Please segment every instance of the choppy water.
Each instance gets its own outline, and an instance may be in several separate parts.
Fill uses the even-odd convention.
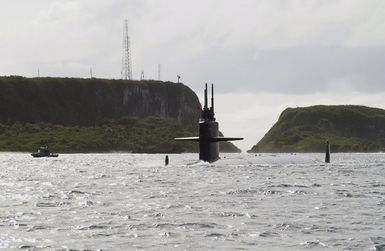
[[[164,155],[106,154],[87,154],[61,155],[57,158],[34,159],[26,154],[0,154],[0,249],[7,250],[19,249],[26,250],[225,250],[385,250],[385,154],[333,154],[331,164],[324,165],[323,154],[231,155],[213,164],[195,161],[197,154],[170,155],[170,166],[164,167]]]

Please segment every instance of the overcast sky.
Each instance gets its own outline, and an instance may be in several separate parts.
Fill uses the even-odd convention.
[[[143,69],[146,78],[156,79],[158,63],[162,69],[162,80],[176,81],[176,75],[181,75],[184,83],[201,95],[204,82],[215,83],[218,94],[216,109],[220,127],[226,136],[244,136],[247,140],[237,144],[244,150],[248,149],[259,140],[276,121],[281,111],[289,106],[293,107],[320,104],[361,104],[385,108],[385,27],[385,1],[380,0],[175,0],[0,0],[0,75],[21,75],[30,77],[37,76],[38,67],[42,76],[77,77],[89,77],[90,66],[96,78],[120,78],[123,20],[128,18],[134,78],[139,78]]]

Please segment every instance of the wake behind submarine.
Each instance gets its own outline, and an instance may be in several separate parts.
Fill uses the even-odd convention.
[[[175,140],[180,141],[199,141],[199,159],[204,161],[211,162],[216,162],[219,158],[219,141],[226,141],[243,140],[243,138],[235,138],[223,137],[219,136],[218,123],[215,119],[214,114],[214,88],[212,83],[211,88],[211,106],[212,107],[208,108],[207,87],[207,83],[205,84],[204,99],[204,105],[199,122],[199,137],[193,137],[175,138]]]

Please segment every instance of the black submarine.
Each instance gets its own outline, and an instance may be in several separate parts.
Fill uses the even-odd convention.
[[[223,137],[219,136],[218,124],[214,116],[214,88],[212,83],[211,88],[211,106],[212,107],[208,108],[208,100],[207,93],[208,95],[207,86],[207,82],[205,86],[204,97],[204,106],[202,110],[201,116],[199,120],[199,137],[195,137],[175,138],[175,140],[180,141],[199,141],[199,159],[204,161],[211,162],[216,162],[219,158],[219,141],[228,141],[243,140],[243,138],[229,137]]]

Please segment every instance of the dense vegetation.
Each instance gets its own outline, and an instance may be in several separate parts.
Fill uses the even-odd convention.
[[[298,108],[289,108],[283,111],[278,121],[268,132],[249,152],[323,152],[325,148],[325,141],[330,140],[332,151],[337,152],[363,152],[384,151],[385,147],[385,110],[360,106],[354,106],[350,105],[342,106],[320,106]]]
[[[0,125],[0,151],[33,151],[42,145],[48,145],[53,151],[60,152],[96,152],[119,151],[146,152],[176,152],[186,150],[193,150],[190,145],[185,146],[179,145],[173,142],[173,137],[187,134],[191,136],[191,129],[186,129],[174,120],[168,120],[156,118],[148,118],[144,119],[132,118],[125,118],[116,122],[114,121],[94,126],[65,126],[42,123],[30,124],[31,123],[23,124],[17,123],[10,125]]]
[[[57,78],[27,78],[15,76],[11,77],[0,77],[0,151],[36,151],[39,146],[48,145],[53,152],[103,152],[120,151],[153,153],[174,152],[197,152],[198,144],[194,142],[187,143],[175,142],[174,137],[197,136],[197,122],[200,115],[200,103],[194,92],[183,84],[155,81],[133,81],[94,79]],[[228,142],[224,142],[221,146],[221,151],[228,152],[240,151],[235,146]]]
[[[191,127],[182,126],[176,120],[170,119],[163,119],[152,117],[139,119],[137,118],[123,118],[117,121],[110,121],[103,124],[92,126],[66,126],[49,124],[45,123],[27,124],[16,123],[9,125],[0,125],[0,151],[22,151],[29,152],[36,151],[39,146],[48,145],[52,151],[59,152],[75,153],[84,152],[106,152],[121,151],[141,153],[159,153],[198,152],[198,144],[194,142],[177,142],[173,140],[176,137],[192,136],[197,135],[196,130]],[[221,151],[226,152],[237,152],[239,150],[231,144],[224,142],[226,144],[221,144]]]

